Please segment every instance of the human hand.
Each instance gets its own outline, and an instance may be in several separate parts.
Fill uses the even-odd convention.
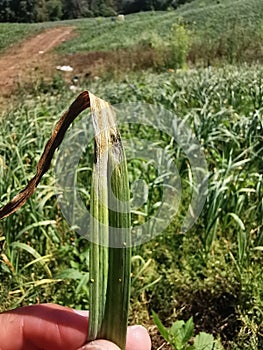
[[[39,304],[16,309],[0,314],[0,350],[65,350],[120,350],[115,344],[105,340],[99,340],[86,344],[88,325],[88,311],[76,311],[72,309],[53,304]],[[126,350],[151,350],[151,341],[146,329],[140,326],[128,326]]]

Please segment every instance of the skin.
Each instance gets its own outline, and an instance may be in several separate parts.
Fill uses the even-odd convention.
[[[39,304],[16,309],[0,314],[0,350],[72,350],[121,350],[114,344],[105,340],[97,340],[86,344],[88,325],[88,311],[76,311],[72,309],[53,304]],[[126,350],[151,350],[151,341],[146,329],[140,326],[128,327],[127,337]]]

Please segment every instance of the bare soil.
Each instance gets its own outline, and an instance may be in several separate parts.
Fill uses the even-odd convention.
[[[47,30],[31,38],[27,39],[5,51],[0,57],[0,97],[9,97],[12,92],[22,83],[27,82],[31,79],[35,71],[41,70],[44,72],[49,70],[51,65],[54,70],[56,66],[54,56],[52,56],[51,50],[66,40],[70,39],[73,35],[74,27],[59,27]]]

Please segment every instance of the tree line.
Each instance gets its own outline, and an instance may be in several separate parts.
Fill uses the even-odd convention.
[[[85,17],[110,16],[114,16],[120,13],[125,14],[133,13],[141,11],[158,10],[166,10],[170,7],[175,8],[181,4],[193,0],[0,0],[0,22],[37,22],[52,21]]]

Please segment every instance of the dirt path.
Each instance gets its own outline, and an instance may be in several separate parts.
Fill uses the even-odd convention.
[[[44,70],[42,69],[47,66],[48,62],[50,67],[50,60],[52,60],[52,56],[50,50],[57,46],[64,41],[70,39],[73,35],[74,27],[57,27],[59,28],[50,29],[22,42],[21,44],[15,45],[0,56],[0,97],[8,97],[13,90],[22,83],[29,81],[32,77],[34,71]],[[54,61],[53,68],[56,65]]]

